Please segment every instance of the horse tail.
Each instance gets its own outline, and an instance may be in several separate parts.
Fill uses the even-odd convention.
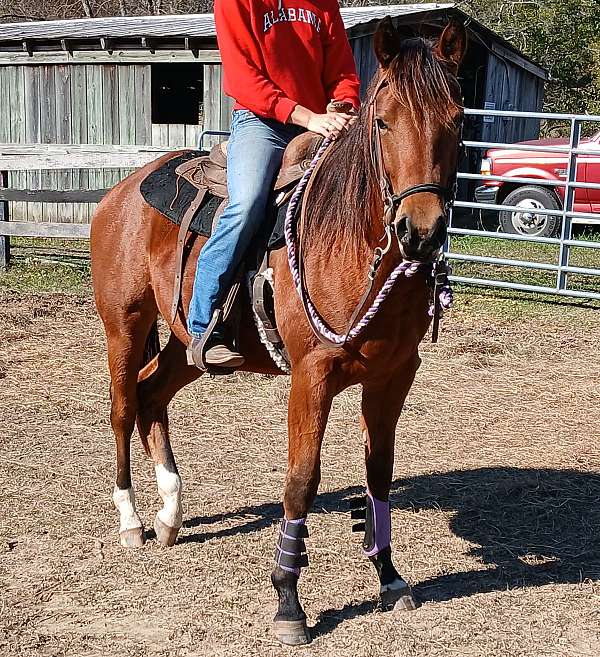
[[[142,368],[154,359],[153,358],[161,351],[158,329],[158,322],[155,320],[151,327],[148,335],[146,339],[142,364]]]

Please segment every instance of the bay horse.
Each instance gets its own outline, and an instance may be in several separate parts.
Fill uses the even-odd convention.
[[[466,47],[465,27],[450,23],[434,43],[420,38],[402,39],[389,18],[383,20],[376,31],[374,45],[379,67],[357,121],[343,138],[337,139],[310,186],[302,229],[304,283],[313,303],[331,329],[341,331],[357,305],[374,251],[380,244],[385,216],[396,238],[374,278],[373,298],[385,279],[404,258],[427,264],[435,259],[445,239],[447,205],[440,190],[448,189],[455,181],[463,114],[460,87],[455,76]],[[277,324],[292,364],[288,416],[288,464],[283,497],[284,515],[271,579],[280,599],[274,627],[276,636],[286,644],[307,643],[310,639],[297,589],[298,577],[307,560],[304,539],[308,534],[305,521],[319,486],[321,444],[333,398],[351,385],[362,384],[361,428],[365,443],[367,494],[365,501],[365,551],[378,573],[382,606],[413,610],[417,604],[407,583],[399,575],[391,560],[389,494],[393,469],[395,429],[406,397],[420,363],[418,348],[428,329],[431,290],[425,273],[399,279],[360,339],[337,347],[323,344],[311,328],[292,277],[285,248],[271,253]],[[120,515],[120,542],[127,548],[144,544],[144,530],[136,509],[130,469],[130,442],[136,421],[144,448],[154,461],[158,490],[164,504],[154,520],[157,540],[165,546],[173,545],[182,523],[181,482],[169,438],[167,407],[175,394],[202,374],[186,361],[187,332],[185,316],[192,291],[195,263],[206,238],[193,237],[182,283],[182,313],[169,322],[178,227],[144,202],[139,190],[143,179],[177,154],[168,154],[126,178],[107,195],[96,210],[91,229],[92,276],[97,309],[105,327],[111,383],[111,422],[116,440],[117,470],[113,499]],[[259,340],[248,301],[243,312],[240,348],[246,359],[244,371],[281,374]],[[159,313],[170,325],[169,340],[161,350],[156,325]]]

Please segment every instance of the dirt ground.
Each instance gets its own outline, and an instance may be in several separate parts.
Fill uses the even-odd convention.
[[[376,610],[377,579],[350,529],[349,500],[363,485],[362,445],[358,427],[358,390],[351,390],[336,400],[325,441],[322,489],[310,519],[310,568],[302,575],[301,594],[315,638],[311,646],[299,649],[282,648],[269,634],[276,599],[269,582],[285,469],[287,380],[244,375],[215,380],[205,377],[181,393],[170,408],[173,443],[184,483],[185,524],[175,548],[162,549],[151,539],[141,551],[125,552],[117,544],[117,517],[111,502],[114,469],[113,440],[108,420],[108,385],[102,331],[88,296],[31,294],[0,292],[0,416],[2,455],[0,489],[0,655],[137,656],[249,656],[432,657],[445,654],[469,657],[596,657],[600,652],[600,311],[595,308],[496,299],[484,293],[458,296],[459,308],[446,323],[440,346],[423,345],[423,363],[398,430],[392,521],[396,566],[415,588],[423,606],[413,613],[381,613]],[[159,504],[152,470],[136,437],[134,441],[134,479],[140,514],[149,528]]]

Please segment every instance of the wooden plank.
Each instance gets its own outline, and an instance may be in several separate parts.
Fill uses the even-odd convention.
[[[371,81],[377,72],[379,67],[379,62],[376,55],[374,47],[373,41],[374,40],[370,39],[367,44],[366,50],[367,52],[367,68],[365,73],[365,77],[367,81],[367,86]],[[365,97],[366,95],[367,87],[365,88]]]
[[[185,147],[185,126],[181,124],[171,124],[169,127],[169,147],[173,150],[180,149]]]
[[[40,100],[43,110],[40,114],[41,119],[40,126],[40,139],[42,143],[53,144],[57,143],[56,116],[56,97],[55,66],[44,66],[40,68]],[[41,182],[41,188],[57,188],[58,184],[58,176],[56,171],[47,171],[42,171]],[[57,222],[58,218],[58,209],[56,204],[44,204],[42,211],[43,221]]]
[[[0,95],[1,103],[5,106],[7,111],[0,111],[0,139],[10,142],[14,142],[12,131],[12,113],[14,109],[12,105],[12,91],[11,86],[12,68],[1,67],[0,70]],[[17,176],[21,176],[24,174],[14,173],[8,174],[7,186],[17,186]],[[21,218],[20,215],[17,217],[17,210],[13,204],[5,210],[10,212],[16,218]],[[0,266],[2,261],[2,247],[0,244]]]
[[[87,91],[86,66],[70,66],[71,95],[71,144],[88,144]],[[73,188],[78,189],[86,189],[90,187],[88,170],[74,170],[73,177]],[[80,204],[74,207],[74,223],[88,223],[90,219],[89,209],[87,205]]]
[[[365,76],[363,74],[363,48],[364,38],[360,37],[350,41],[356,66],[357,72],[360,82],[360,92],[361,98],[364,97],[368,83]]]
[[[11,126],[10,132],[11,132],[9,141],[16,143],[24,143],[26,140],[25,117],[26,111],[24,93],[24,67],[10,67],[11,74],[10,79],[10,105],[9,114]],[[29,208],[27,203],[17,203],[10,210],[11,217],[15,220],[25,221],[29,221]],[[15,172],[9,178],[9,184],[14,187],[27,188],[27,173],[23,172]]]
[[[16,189],[6,189],[0,188],[0,201],[15,202],[25,202],[30,203],[34,202],[57,203],[63,204],[68,203],[97,203],[108,193],[109,189],[89,190],[90,189],[72,190],[64,190],[46,189],[38,190]]]
[[[62,145],[28,144],[23,145],[7,144],[0,144],[0,169],[10,171],[57,171],[67,169],[91,169],[98,170],[123,168],[130,169],[136,169],[156,159],[171,150],[167,147],[124,145],[119,146],[86,144],[82,145]],[[29,189],[40,188],[36,185]],[[101,186],[96,188],[105,188]]]
[[[31,222],[7,222],[5,223],[0,223],[0,235],[7,236],[30,237],[63,238],[61,239],[84,239],[89,237],[90,228],[89,224],[82,224]]]
[[[152,114],[151,81],[151,66],[136,66],[134,73],[135,77],[134,88],[135,109],[134,110],[136,118],[136,144],[142,145],[147,144],[151,144],[152,136]]]
[[[169,143],[169,124],[152,124],[152,145],[156,147],[168,147]]]
[[[0,65],[31,65],[72,64],[78,65],[103,64],[130,64],[183,63],[197,63],[201,65],[205,63],[221,63],[220,51],[216,48],[207,50],[199,50],[197,58],[191,51],[181,50],[158,50],[152,53],[148,50],[121,50],[115,51],[111,54],[103,51],[76,51],[71,54],[66,52],[45,52],[33,53],[31,57],[25,53],[0,52]]]
[[[42,103],[40,99],[40,67],[36,66],[28,66],[24,68],[25,96],[25,141],[28,143],[40,143],[41,139],[40,118]],[[26,187],[30,189],[41,188],[41,173],[38,168],[28,168]],[[41,205],[37,204],[32,204],[28,210],[28,217],[29,221],[42,221],[43,210]]]
[[[7,68],[0,68],[0,98],[3,105],[7,104],[10,109],[10,73],[11,69]],[[12,142],[11,129],[11,117],[9,111],[0,111],[0,139],[7,142]]]
[[[201,127],[197,126],[187,125],[185,128],[185,147],[194,149],[198,148],[199,137],[201,133]]]
[[[106,144],[120,144],[119,115],[120,104],[118,82],[116,66],[112,65],[104,65],[102,69],[103,80],[102,87],[102,100],[103,110],[102,114],[103,126],[103,142]],[[118,183],[121,178],[120,171],[116,170],[105,173],[103,187],[111,187]],[[127,99],[125,99],[124,108],[127,112],[127,103]]]
[[[70,144],[28,143],[18,144],[12,143],[0,143],[0,157],[7,155],[30,155],[43,156],[50,153],[72,155],[94,153],[107,154],[123,154],[127,155],[151,152],[163,152],[164,149],[152,145],[126,144],[97,144],[99,143]]]
[[[234,99],[227,96],[222,92],[221,95],[221,112],[220,129],[225,131],[229,131],[231,126],[231,121],[233,109],[235,103]]]
[[[117,93],[119,98],[118,129],[118,139],[113,143],[124,144],[136,144],[136,136],[135,132],[136,120],[136,111],[132,110],[136,105],[135,90],[135,66],[116,66],[117,80]],[[129,169],[121,169],[118,171],[119,179],[123,179],[133,171]]]
[[[484,103],[497,103],[498,91],[496,87],[499,60],[492,54],[488,52],[487,59]],[[495,141],[498,134],[499,117],[490,117],[490,121],[482,120],[482,140],[487,141]],[[493,109],[499,109],[494,105]]]
[[[203,104],[204,130],[221,130],[221,109],[222,87],[222,67],[219,65],[204,65],[204,83]],[[206,147],[211,147],[219,141],[219,137],[207,137],[205,140]]]
[[[56,108],[56,143],[69,144],[72,139],[72,118],[73,114],[72,110],[70,77],[72,67],[68,67],[63,65],[54,66],[55,72]],[[57,173],[57,190],[68,190],[73,189],[73,170],[68,171],[62,171]],[[73,223],[74,219],[74,209],[72,205],[68,205],[62,204],[57,210],[57,215],[61,221]]]
[[[10,241],[8,236],[0,236],[0,270],[8,267],[10,259]],[[9,208],[8,203],[4,201],[0,201],[0,235],[2,234],[2,229],[4,225],[8,226],[9,220]],[[8,172],[0,171],[0,189],[4,188],[8,183]]]
[[[103,79],[101,66],[86,66],[87,94],[88,134],[88,143],[99,144],[104,144],[103,101],[103,95],[102,91]],[[89,186],[92,188],[101,188],[106,186],[104,172],[100,171],[89,171]],[[94,167],[87,167],[93,170]]]
[[[102,171],[95,170],[118,169],[138,169],[173,149],[167,147],[160,150],[142,152],[129,154],[119,153],[110,154],[100,151],[93,153],[79,153],[70,155],[65,153],[34,156],[6,156],[0,155],[0,166],[6,171],[56,171],[72,169],[92,169],[97,180],[98,175],[102,176]]]

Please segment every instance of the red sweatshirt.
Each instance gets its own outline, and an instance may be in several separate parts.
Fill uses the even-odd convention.
[[[215,0],[215,19],[224,72],[224,92],[236,100],[236,109],[247,109],[259,115],[286,123],[295,106],[299,104],[317,113],[324,113],[329,100],[347,100],[359,107],[359,84],[354,61],[341,16],[337,0],[275,0]]]

